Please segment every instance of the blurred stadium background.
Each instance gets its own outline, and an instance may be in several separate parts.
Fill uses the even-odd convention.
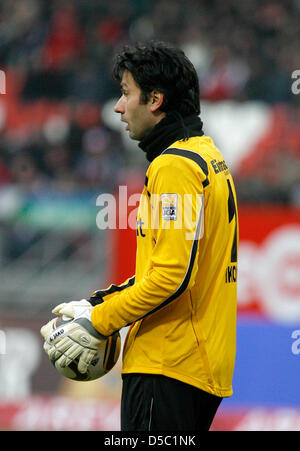
[[[153,38],[170,41],[182,47],[195,65],[200,78],[202,111],[206,134],[211,135],[223,153],[235,177],[240,211],[240,252],[237,354],[233,396],[223,402],[211,429],[218,430],[300,430],[300,233],[300,128],[299,83],[291,77],[299,68],[299,0],[186,0],[182,2],[178,0],[30,0],[14,1],[2,0],[0,4],[0,69],[5,73],[5,86],[1,86],[0,109],[0,430],[114,430],[119,428],[120,365],[101,380],[90,383],[77,383],[60,378],[43,353],[39,328],[49,317],[50,309],[59,302],[82,298],[111,281],[119,282],[132,273],[134,256],[130,246],[134,243],[135,232],[131,230],[100,230],[95,221],[100,210],[96,200],[101,193],[118,193],[119,185],[127,186],[129,195],[141,191],[146,165],[143,153],[125,135],[112,108],[120,89],[111,79],[112,56],[122,44]]]

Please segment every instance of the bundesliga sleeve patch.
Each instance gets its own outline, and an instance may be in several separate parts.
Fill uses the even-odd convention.
[[[177,194],[170,193],[168,194],[161,194],[162,215],[163,220],[176,220],[177,218]]]

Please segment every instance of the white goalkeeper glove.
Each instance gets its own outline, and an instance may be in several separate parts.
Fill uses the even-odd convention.
[[[51,312],[55,314],[60,317],[65,321],[70,319],[74,319],[78,317],[83,313],[90,321],[91,309],[91,304],[85,299],[78,301],[74,301],[61,303],[55,307]],[[50,346],[47,339],[51,333],[55,330],[56,326],[57,318],[50,320],[47,324],[42,327],[40,331],[45,341],[44,346],[44,350],[48,353]]]
[[[41,333],[45,340],[44,349],[51,360],[55,360],[61,367],[65,367],[69,365],[77,358],[79,358],[78,367],[79,372],[84,374],[97,353],[102,341],[107,338],[100,334],[93,326],[91,322],[91,312],[93,308],[89,302],[85,300],[75,301],[61,304],[54,308],[52,312],[59,315],[64,319],[71,319],[70,321],[63,323],[58,327],[54,328],[53,324],[58,318],[53,319],[41,328]]]
[[[84,316],[88,318],[90,320],[93,307],[90,302],[89,302],[85,299],[83,299],[79,301],[73,301],[66,303],[62,303],[56,306],[52,311],[52,313],[57,314],[55,315],[63,317],[63,319],[70,319],[68,318],[76,319],[77,317]]]
[[[82,315],[86,316],[90,321],[91,317],[91,311],[92,307],[90,303],[85,299],[78,301],[73,301],[66,303],[62,303],[56,306],[51,312],[55,314],[60,317],[65,321],[70,319],[74,319]],[[47,340],[48,336],[52,333],[56,326],[55,324],[57,320],[57,318],[49,321],[46,325],[42,326],[40,331],[45,340]],[[44,347],[48,348],[46,341]]]

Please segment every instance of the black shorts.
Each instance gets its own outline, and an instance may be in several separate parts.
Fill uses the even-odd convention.
[[[123,384],[121,406],[121,431],[208,431],[222,399],[197,388],[174,379],[159,375],[143,374],[129,374],[123,376]]]

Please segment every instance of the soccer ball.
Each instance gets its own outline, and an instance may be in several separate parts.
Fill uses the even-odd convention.
[[[79,358],[75,359],[71,364],[65,367],[61,367],[57,361],[57,360],[50,359],[57,371],[63,376],[69,379],[77,381],[91,381],[100,378],[109,372],[110,372],[117,362],[120,354],[121,344],[121,340],[119,332],[116,333],[108,337],[101,342],[101,345],[95,357],[89,365],[86,373],[79,372],[77,366],[78,366]],[[52,326],[53,331],[64,324],[66,324],[72,320],[65,320],[60,316],[53,321]]]

